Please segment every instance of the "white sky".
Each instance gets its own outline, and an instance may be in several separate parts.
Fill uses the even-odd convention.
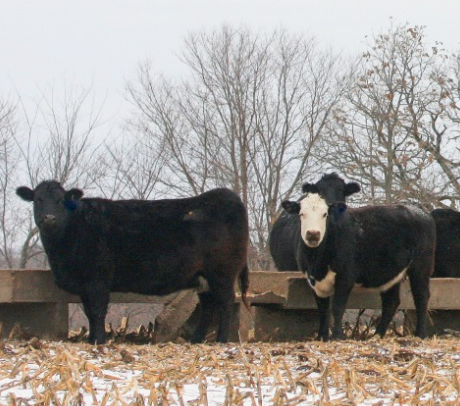
[[[55,82],[57,87],[65,81],[88,87],[94,79],[94,88],[98,93],[106,95],[111,109],[122,97],[125,81],[133,77],[138,63],[149,57],[157,71],[180,72],[181,64],[176,55],[180,53],[183,39],[188,32],[205,28],[219,28],[225,23],[237,26],[244,24],[255,30],[262,29],[270,30],[282,26],[297,33],[302,32],[316,37],[320,43],[348,52],[360,52],[364,38],[388,28],[392,16],[398,24],[408,22],[413,25],[425,25],[429,42],[440,41],[450,50],[458,50],[460,42],[460,0],[314,0],[72,0],[0,0],[0,97],[19,91],[23,97],[32,97],[38,89]]]

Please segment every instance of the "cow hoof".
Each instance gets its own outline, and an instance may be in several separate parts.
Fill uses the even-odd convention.
[[[418,332],[416,331],[414,335],[417,337],[421,339],[425,339],[426,337],[426,333],[424,332]]]
[[[90,337],[88,340],[89,344],[93,345],[97,345],[104,344],[107,342],[107,339],[105,338],[98,339],[94,337]]]
[[[342,331],[341,333],[335,333],[333,334],[331,339],[335,341],[344,340],[345,338],[345,336]]]
[[[376,331],[373,337],[377,337],[383,339],[386,333],[386,332],[381,333],[381,332]]]
[[[200,344],[204,342],[204,339],[202,338],[197,337],[193,337],[190,339],[190,343],[193,344]]]

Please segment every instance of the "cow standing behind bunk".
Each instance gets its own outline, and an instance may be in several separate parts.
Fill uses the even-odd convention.
[[[435,267],[433,277],[441,277],[460,278],[460,212],[450,209],[434,209],[431,213],[436,225],[436,235],[437,240],[435,258]]]
[[[298,215],[300,220],[295,230],[295,238],[291,241],[283,241],[294,246],[296,251],[298,269],[304,272],[314,292],[319,314],[319,329],[318,338],[327,340],[329,336],[329,301],[332,296],[332,312],[334,317],[333,338],[343,339],[342,320],[350,292],[355,285],[379,291],[382,299],[382,316],[375,332],[383,337],[400,303],[399,290],[400,282],[408,275],[416,309],[417,321],[415,334],[423,339],[426,335],[426,319],[429,296],[429,282],[433,269],[436,238],[434,221],[430,215],[418,207],[409,205],[368,206],[349,210],[343,202],[332,203],[327,201],[324,193],[314,184],[305,183],[303,186],[304,198],[299,201],[283,201],[282,206],[288,213]]]
[[[224,342],[228,340],[235,296],[234,283],[238,279],[245,305],[248,286],[247,252],[248,248],[248,222],[246,209],[238,195],[227,189],[214,189],[195,197],[152,201],[130,200],[112,200],[96,198],[82,198],[83,192],[78,189],[65,190],[57,181],[44,181],[33,190],[27,187],[17,188],[17,194],[24,200],[33,202],[34,216],[57,286],[68,292],[80,295],[86,315],[89,321],[90,342],[103,343],[105,339],[105,321],[109,300],[110,292],[131,292],[152,295],[165,295],[184,289],[198,289],[202,315],[197,328],[191,342],[203,342],[215,311],[220,316],[217,341]]]

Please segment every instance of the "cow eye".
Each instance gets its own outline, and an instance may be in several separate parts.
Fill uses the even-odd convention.
[[[323,216],[323,218],[326,218],[328,214],[326,213],[324,213]]]

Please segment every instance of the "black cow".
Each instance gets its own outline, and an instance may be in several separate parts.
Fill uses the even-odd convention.
[[[436,225],[436,232],[437,238],[435,260],[435,267],[433,277],[447,277],[460,278],[460,213],[451,209],[434,209],[431,213]]]
[[[280,271],[292,271],[298,269],[296,255],[297,251],[294,244],[300,223],[298,213],[293,214],[283,211],[274,224],[271,231],[269,240],[270,252],[276,267]],[[329,174],[324,174],[321,178],[315,185],[325,198],[328,204],[340,202],[345,202],[347,197],[360,191],[360,187],[358,183],[354,182],[347,183],[334,172]]]
[[[407,205],[369,206],[348,210],[344,202],[328,204],[323,194],[316,185],[305,183],[302,188],[306,196],[299,202],[285,201],[281,204],[287,212],[300,216],[294,243],[297,254],[297,268],[305,273],[316,298],[320,322],[318,338],[327,340],[329,335],[328,318],[329,299],[333,295],[332,312],[334,317],[333,338],[343,339],[342,320],[349,294],[355,285],[379,291],[382,299],[382,316],[375,333],[383,337],[400,303],[399,284],[408,275],[416,309],[417,319],[415,334],[423,339],[426,335],[426,317],[428,302],[430,296],[429,281],[433,270],[436,235],[434,220],[430,215],[417,206]]]
[[[105,322],[110,292],[132,292],[150,295],[165,295],[184,289],[198,289],[202,315],[192,339],[194,343],[203,341],[214,312],[218,312],[220,318],[217,341],[227,342],[235,296],[234,285],[237,278],[245,305],[248,286],[247,252],[248,248],[248,222],[246,209],[238,195],[227,189],[214,189],[195,197],[152,201],[132,200],[112,200],[97,198],[82,198],[83,192],[78,189],[65,190],[57,181],[44,181],[33,190],[27,187],[18,187],[17,194],[24,200],[33,202],[34,216],[57,286],[71,293],[80,295],[89,324],[90,342],[101,343],[105,341]]]

